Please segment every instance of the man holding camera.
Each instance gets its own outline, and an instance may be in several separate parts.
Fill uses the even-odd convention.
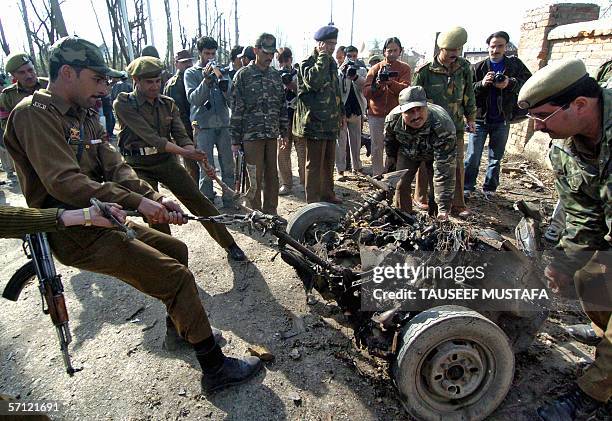
[[[292,135],[292,121],[295,110],[295,104],[297,96],[297,70],[292,67],[293,59],[292,52],[289,48],[285,47],[277,49],[277,58],[280,68],[281,78],[284,88],[287,108],[288,124],[288,133],[287,138],[279,141],[278,152],[278,169],[280,184],[279,195],[287,195],[291,193],[293,187],[291,155],[292,143],[294,144],[298,160],[298,171],[300,183],[303,186],[305,182],[304,170],[305,164],[305,146],[303,140]]]
[[[367,74],[367,70],[358,59],[358,51],[356,47],[352,46],[345,47],[346,59],[341,65],[339,71],[339,75],[340,89],[345,112],[336,150],[336,167],[340,177],[344,177],[344,172],[347,168],[347,139],[349,145],[351,162],[354,172],[362,172],[362,165],[360,157],[361,139],[361,129],[362,117],[367,108],[367,102],[362,92]]]
[[[314,36],[317,44],[312,55],[300,63],[298,74],[298,94],[293,123],[293,134],[304,139],[306,148],[305,183],[306,199],[308,203],[323,201],[334,203],[343,202],[334,194],[333,171],[335,159],[335,146],[343,114],[343,110],[337,74],[338,68],[332,56],[337,43],[338,29],[333,26],[329,25],[319,29]]]
[[[475,132],[469,134],[467,150],[464,165],[465,171],[464,196],[468,197],[474,191],[485,141],[489,135],[488,152],[488,165],[485,180],[483,186],[483,192],[487,200],[493,196],[499,184],[500,167],[509,133],[510,125],[518,94],[522,86],[532,74],[518,57],[506,57],[505,52],[510,36],[503,30],[490,35],[487,39],[489,58],[473,65],[474,79],[473,84],[477,108]]]
[[[463,219],[472,213],[466,207],[463,194],[464,170],[464,133],[466,129],[470,132],[474,131],[476,108],[473,86],[473,76],[470,63],[459,55],[467,39],[467,31],[461,27],[455,27],[447,31],[440,33],[437,40],[437,44],[440,50],[433,60],[424,64],[416,70],[412,83],[413,85],[423,86],[429,99],[435,104],[444,108],[455,122],[457,141],[457,160],[455,181],[456,185],[452,207],[452,212]],[[427,208],[428,196],[427,169],[422,164],[417,177],[415,193],[416,205],[423,209]]]
[[[369,69],[363,89],[363,93],[368,102],[368,121],[371,138],[372,176],[381,175],[384,170],[383,157],[384,145],[384,126],[385,118],[392,109],[398,105],[398,97],[400,92],[410,85],[412,71],[409,65],[399,60],[403,51],[400,40],[394,36],[385,41],[383,50],[384,60]]]
[[[197,44],[200,59],[198,63],[185,71],[185,86],[188,99],[191,105],[190,121],[194,131],[194,138],[198,149],[206,153],[212,167],[214,168],[214,148],[216,147],[223,182],[230,186],[234,186],[234,166],[229,129],[229,105],[231,82],[227,76],[223,74],[215,59],[218,45],[213,38],[205,36],[198,39]],[[215,195],[211,178],[201,170],[199,184],[200,191],[214,204]],[[222,196],[224,208],[234,206],[232,194],[224,191]]]
[[[249,186],[246,196],[252,208],[274,216],[277,212],[279,187],[277,167],[277,139],[282,139],[285,143],[288,123],[284,89],[279,72],[270,66],[276,50],[276,39],[272,34],[262,33],[254,43],[255,62],[241,69],[236,73],[232,95],[232,110],[231,123],[232,151],[237,152],[243,147],[248,172]]]
[[[433,214],[437,203],[438,218],[446,219],[449,212],[454,191],[456,140],[454,123],[446,111],[440,106],[428,103],[425,91],[421,86],[414,86],[403,89],[399,96],[399,105],[390,112],[385,121],[385,147],[387,158],[386,169],[407,170],[398,182],[393,205],[405,211],[412,211],[411,184],[419,167],[422,163],[428,168],[429,200],[430,210]]]

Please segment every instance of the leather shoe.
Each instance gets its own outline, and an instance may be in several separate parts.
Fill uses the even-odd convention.
[[[597,401],[589,396],[575,385],[571,391],[561,396],[554,401],[538,408],[537,412],[540,418],[545,421],[571,421],[577,419],[581,419],[585,418],[599,410],[605,405],[605,403]]]
[[[577,325],[572,325],[565,328],[570,337],[579,342],[591,346],[597,346],[601,342],[602,338],[598,337],[590,324],[579,324]]]
[[[234,385],[244,383],[262,369],[262,361],[257,357],[251,356],[240,358],[224,357],[222,366],[215,371],[208,373],[203,373],[201,383],[203,395]]]
[[[247,259],[246,255],[245,254],[241,248],[234,242],[229,246],[226,249],[228,256],[229,259],[236,261],[246,261]]]
[[[191,346],[187,340],[180,336],[178,332],[174,326],[167,326],[166,333],[162,346],[166,351],[175,351],[180,348],[186,348]],[[212,327],[211,326],[212,334],[216,342],[220,347],[223,340],[222,331],[216,328]]]
[[[286,185],[282,185],[279,190],[279,193],[277,193],[281,196],[285,196],[291,194],[292,190],[292,188]]]

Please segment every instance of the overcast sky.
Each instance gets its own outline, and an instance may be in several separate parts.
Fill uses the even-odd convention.
[[[354,0],[355,10],[353,44],[360,49],[369,47],[374,39],[383,40],[391,36],[398,36],[405,48],[413,48],[420,53],[428,53],[432,50],[435,32],[456,25],[465,27],[469,33],[467,48],[483,48],[487,35],[498,30],[506,30],[515,44],[519,41],[521,23],[526,10],[542,5],[547,2],[540,0],[514,0],[509,2],[481,1],[410,1]],[[277,35],[283,43],[293,49],[295,58],[299,59],[309,54],[314,44],[312,36],[316,30],[330,21],[330,12],[336,26],[340,29],[338,43],[344,45],[350,45],[352,0],[268,0],[238,0],[238,14],[241,45],[251,44],[260,32],[270,32]],[[92,9],[92,2],[106,33],[106,40],[110,43],[108,16],[104,0],[65,0],[61,6],[69,34],[76,34],[98,44],[103,43]],[[19,10],[19,0],[3,0],[1,17],[7,39],[13,52],[27,48],[23,23]],[[196,33],[197,21],[196,0],[170,0],[173,15],[174,41],[175,52],[180,48],[178,33],[178,11],[189,38]],[[166,17],[162,0],[150,0],[154,41],[162,56],[166,45]],[[234,29],[233,0],[217,0],[218,8],[229,18],[227,22],[234,43]],[[608,0],[590,1],[605,6],[609,4]],[[209,6],[214,5],[214,0],[208,0]],[[129,6],[134,1],[126,0]],[[205,3],[201,0],[202,10]]]

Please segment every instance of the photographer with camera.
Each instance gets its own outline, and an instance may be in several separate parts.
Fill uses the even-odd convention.
[[[278,147],[278,168],[280,183],[279,195],[287,195],[291,193],[293,188],[291,154],[292,144],[294,144],[298,159],[298,171],[300,184],[304,186],[305,180],[304,170],[305,164],[305,146],[302,140],[296,137],[291,133],[292,129],[292,121],[295,110],[295,104],[297,97],[297,71],[292,65],[293,61],[292,52],[289,48],[286,47],[277,49],[277,58],[282,81],[284,88],[287,109],[287,113],[289,121],[288,136],[280,141]]]
[[[231,148],[229,106],[231,86],[231,82],[227,76],[223,74],[215,59],[218,45],[213,38],[205,36],[196,41],[200,60],[196,65],[186,70],[184,78],[187,96],[191,106],[190,120],[194,131],[194,138],[198,149],[206,153],[212,167],[214,168],[213,149],[217,148],[219,163],[223,182],[230,186],[234,186],[234,162]],[[212,181],[205,172],[201,170],[199,184],[200,191],[213,203],[215,198]],[[223,207],[233,207],[234,203],[231,193],[223,192]]]
[[[362,91],[368,102],[368,120],[372,144],[371,148],[372,162],[372,175],[377,176],[384,172],[383,158],[384,140],[384,122],[386,117],[392,109],[398,105],[398,97],[400,92],[410,85],[412,71],[409,65],[399,60],[403,50],[400,40],[396,37],[391,37],[385,41],[383,50],[384,60],[370,68]]]
[[[361,119],[367,108],[367,102],[362,92],[367,74],[367,70],[361,61],[357,59],[358,51],[356,47],[352,46],[345,47],[346,58],[339,68],[339,75],[340,89],[345,112],[345,115],[338,139],[336,151],[336,167],[340,176],[339,181],[344,178],[344,171],[347,170],[347,139],[349,144],[351,162],[354,172],[362,172],[362,165],[360,157],[361,139]]]
[[[510,122],[514,117],[514,111],[519,91],[531,74],[527,68],[518,57],[509,57],[505,55],[506,48],[509,41],[509,35],[503,30],[490,35],[487,39],[489,58],[472,65],[474,74],[473,84],[477,108],[475,128],[475,132],[470,133],[464,165],[465,171],[464,196],[468,197],[474,192],[485,141],[489,135],[488,150],[488,165],[483,186],[483,193],[487,199],[493,196],[499,184],[500,167],[509,133],[510,127]]]

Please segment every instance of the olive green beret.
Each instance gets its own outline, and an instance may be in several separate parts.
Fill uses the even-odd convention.
[[[5,69],[8,73],[12,73],[16,71],[20,67],[25,64],[31,62],[29,54],[23,53],[14,53],[8,57],[5,65]]]
[[[462,48],[467,41],[468,35],[466,30],[462,27],[457,26],[439,34],[437,41],[438,47],[444,49],[457,49]]]
[[[519,93],[518,100],[519,107],[523,109],[534,108],[551,100],[556,96],[564,93],[569,89],[577,82],[588,76],[586,68],[583,62],[579,59],[574,58],[558,61],[548,65],[539,70],[524,84]]]
[[[164,68],[163,62],[159,59],[154,57],[148,56],[142,56],[132,61],[126,68],[127,71],[131,76],[141,78],[154,78],[160,75]]]

